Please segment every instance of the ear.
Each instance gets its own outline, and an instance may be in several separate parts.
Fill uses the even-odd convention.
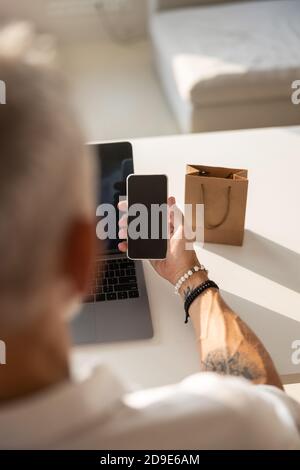
[[[84,294],[91,276],[91,274],[95,257],[95,244],[96,240],[95,229],[95,221],[75,220],[72,224],[69,230],[64,249],[63,271],[66,276],[70,278],[76,292],[80,295]]]

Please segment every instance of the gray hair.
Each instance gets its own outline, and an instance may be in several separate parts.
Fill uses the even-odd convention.
[[[94,207],[94,162],[86,147],[81,133],[68,102],[65,83],[53,66],[48,63],[49,41],[36,37],[31,27],[25,24],[18,24],[5,28],[0,34],[0,78],[6,85],[6,105],[0,105],[0,326],[21,324],[43,307],[44,296],[47,289],[57,281],[56,277],[59,270],[60,257],[71,221],[78,217],[85,217],[90,219],[95,216]]]

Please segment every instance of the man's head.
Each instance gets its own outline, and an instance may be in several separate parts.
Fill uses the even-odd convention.
[[[46,54],[40,50],[45,41],[37,40],[26,25],[14,25],[0,33],[0,79],[6,83],[6,105],[0,105],[0,331],[18,329],[34,321],[40,315],[55,311],[59,314],[71,307],[83,292],[87,279],[92,254],[94,234],[94,161],[84,145],[83,138],[66,98],[66,89],[56,70],[45,62]]]

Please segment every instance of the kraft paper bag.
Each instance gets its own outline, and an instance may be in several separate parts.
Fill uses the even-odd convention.
[[[185,196],[185,203],[194,205],[199,204],[204,204],[204,242],[216,243],[234,245],[243,245],[248,186],[248,172],[244,169],[239,169],[215,167],[198,165],[187,165]],[[192,223],[194,232],[197,230],[195,216],[195,210],[193,210],[193,218]]]

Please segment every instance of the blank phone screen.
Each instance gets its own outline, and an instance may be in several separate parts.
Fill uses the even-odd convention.
[[[128,257],[132,259],[165,259],[167,250],[168,225],[167,208],[168,188],[167,177],[164,175],[132,175],[127,179],[128,215]],[[141,207],[142,211],[137,210]]]

